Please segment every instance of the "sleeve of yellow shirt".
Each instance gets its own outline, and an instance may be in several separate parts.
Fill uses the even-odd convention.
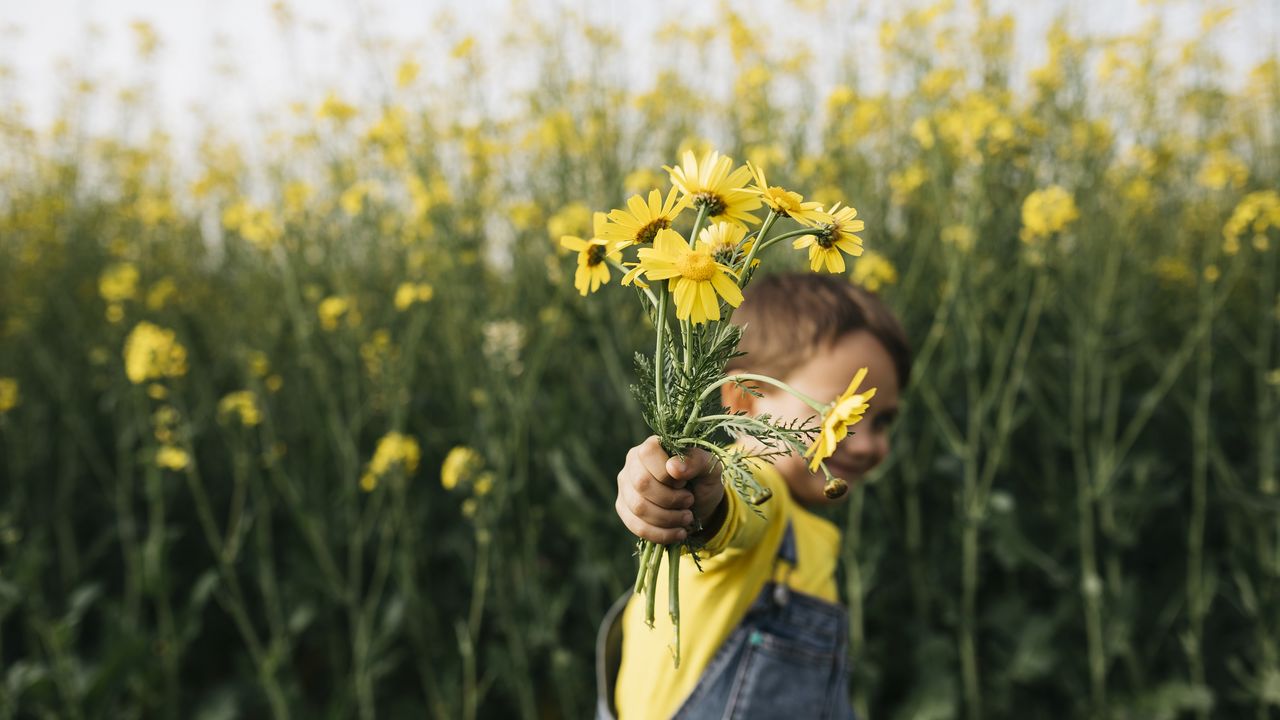
[[[725,487],[726,515],[721,527],[706,543],[700,555],[712,557],[726,551],[740,550],[755,546],[776,517],[783,512],[783,505],[790,500],[785,483],[770,465],[763,465],[755,470],[754,477],[772,492],[773,496],[770,501],[757,506],[751,506],[731,487]]]

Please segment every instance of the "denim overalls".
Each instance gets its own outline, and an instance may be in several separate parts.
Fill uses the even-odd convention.
[[[675,713],[674,720],[713,720],[783,718],[790,720],[857,720],[849,702],[846,658],[847,620],[843,607],[790,589],[783,580],[767,582],[738,627],[734,629],[708,665],[693,691]],[[616,720],[613,710],[614,690],[621,654],[621,613],[632,593],[628,593],[617,600],[602,622],[597,643],[597,720]],[[797,563],[796,541],[789,521],[775,561],[786,561],[785,572]]]

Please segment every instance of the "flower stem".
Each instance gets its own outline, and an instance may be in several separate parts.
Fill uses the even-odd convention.
[[[664,332],[666,328],[666,322],[667,292],[660,289],[657,306],[656,337],[655,353],[653,358],[655,383],[655,403],[658,409],[657,417],[659,425],[663,416],[663,371],[665,363]],[[653,428],[661,434],[663,428]]]
[[[797,230],[786,232],[765,241],[760,249],[762,251],[782,240],[805,235],[812,235],[815,231],[811,228],[806,227]]]
[[[773,378],[767,376],[745,373],[729,375],[707,386],[699,397],[697,405],[699,406],[716,388],[731,382],[740,382],[744,380],[752,380],[775,386],[800,400],[820,414],[826,409],[825,405],[798,391],[789,385]]]
[[[669,594],[668,599],[669,613],[673,629],[673,650],[675,667],[679,669],[680,661],[680,624],[679,601],[679,574],[680,546],[677,542],[667,546],[667,557],[669,577]]]
[[[744,287],[751,275],[751,264],[756,255],[760,252],[765,241],[765,236],[778,217],[778,213],[771,209],[769,214],[762,225],[754,243],[753,244],[744,261],[739,279],[739,287]]]

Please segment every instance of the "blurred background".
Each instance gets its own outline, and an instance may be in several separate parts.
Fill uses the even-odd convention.
[[[824,203],[848,202],[867,220],[866,251],[848,277],[880,293],[902,317],[918,356],[889,461],[830,516],[844,529],[841,589],[849,610],[853,700],[863,718],[1270,718],[1280,716],[1280,43],[1276,2],[949,2],[593,3],[89,2],[0,4],[0,718],[587,717],[594,707],[593,640],[601,615],[634,578],[633,544],[613,513],[614,479],[626,449],[648,434],[629,392],[634,357],[653,337],[633,295],[615,286],[581,299],[559,236],[590,233],[591,214],[658,186],[683,150],[718,150],[765,166],[771,180]],[[801,269],[805,256],[782,248],[770,264]]]

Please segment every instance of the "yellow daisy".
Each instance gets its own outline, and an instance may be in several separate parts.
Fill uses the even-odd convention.
[[[661,192],[656,189],[650,191],[647,202],[639,195],[634,195],[628,199],[626,209],[613,209],[608,216],[610,221],[597,233],[597,237],[617,243],[616,248],[620,250],[635,244],[647,245],[651,243],[659,230],[671,227],[674,220],[689,204],[688,196],[677,199],[677,188],[673,187],[668,193],[664,202]]]
[[[744,166],[731,171],[733,160],[712,150],[699,161],[692,151],[685,151],[681,165],[675,168],[664,166],[670,176],[673,185],[681,190],[694,208],[706,208],[707,217],[713,222],[726,221],[747,225],[759,223],[760,219],[750,213],[762,205],[758,195],[746,189],[745,185],[750,177],[750,171]]]
[[[805,202],[801,194],[776,186],[768,186],[763,168],[759,167],[747,162],[747,166],[757,186],[747,191],[760,195],[764,203],[779,214],[799,220],[805,219],[816,220],[820,217],[821,209],[821,203],[815,201]]]
[[[639,269],[652,281],[667,280],[675,302],[677,319],[689,319],[695,324],[720,319],[719,296],[732,307],[738,307],[743,300],[743,296],[728,267],[716,261],[706,247],[692,248],[678,232],[664,228],[656,235],[653,247],[639,249]]]
[[[867,402],[877,393],[875,387],[862,393],[856,391],[869,370],[865,366],[858,371],[848,387],[832,404],[827,412],[823,416],[818,438],[806,453],[806,457],[813,456],[809,466],[811,471],[817,471],[821,462],[833,454],[837,445],[847,436],[849,427],[859,422],[869,406]]]
[[[605,259],[621,260],[618,248],[612,247],[609,241],[597,237],[606,221],[605,214],[597,211],[594,216],[596,236],[589,240],[569,235],[562,236],[561,245],[566,248],[578,252],[578,259],[574,282],[574,286],[582,296],[596,291],[603,284],[607,283],[610,278],[609,266]]]
[[[717,262],[728,264],[735,251],[739,249],[745,252],[750,249],[751,243],[741,244],[747,231],[742,225],[726,222],[718,222],[702,229],[699,233],[698,240],[699,247],[708,251]]]
[[[854,234],[863,230],[866,223],[856,218],[857,210],[851,207],[843,207],[837,202],[829,211],[817,211],[816,217],[796,219],[803,224],[813,228],[817,232],[797,238],[792,246],[796,249],[808,248],[811,271],[817,272],[825,265],[829,273],[842,273],[846,266],[841,252],[857,257],[863,253],[862,239]]]

